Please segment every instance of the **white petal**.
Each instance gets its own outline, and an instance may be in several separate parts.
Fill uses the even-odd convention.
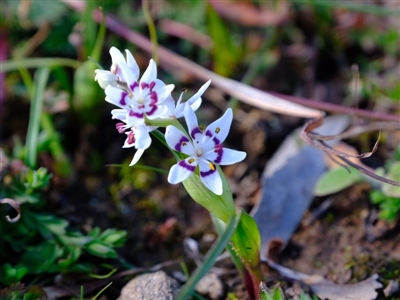
[[[156,80],[157,74],[157,68],[155,63],[153,59],[151,59],[148,67],[142,76],[140,82],[148,83],[148,84]]]
[[[194,158],[190,157],[183,160],[181,161],[171,167],[168,177],[168,182],[172,184],[176,184],[186,179],[191,175],[192,175],[197,166],[197,162]]]
[[[117,64],[121,63],[125,63],[126,62],[124,57],[120,50],[113,46],[113,47],[110,48],[109,52],[111,56],[112,60],[113,63],[117,63]]]
[[[165,86],[166,85],[163,81],[159,79],[154,79],[156,80],[152,80],[156,83],[155,84],[153,88],[154,92],[155,91]]]
[[[117,84],[118,76],[109,71],[97,69],[95,71],[96,74],[94,80],[98,82],[101,88],[105,89],[108,85],[117,86]]]
[[[220,196],[223,192],[223,186],[221,178],[218,171],[214,165],[203,159],[199,161],[200,174],[200,178],[204,185],[214,193]]]
[[[134,165],[138,162],[145,150],[146,149],[138,149],[135,154],[129,166],[133,166]]]
[[[143,126],[139,126],[134,129],[135,133],[135,147],[138,149],[146,149],[150,146],[152,141],[149,133],[145,125],[141,125]]]
[[[170,125],[166,128],[165,138],[167,143],[170,148],[179,152],[186,154],[190,156],[195,155],[195,151],[193,146],[190,140],[187,136],[174,126]]]
[[[205,91],[209,86],[211,82],[211,80],[209,80],[199,89],[197,93],[196,93],[190,98],[185,102],[189,103],[191,105],[193,110],[196,111],[193,108],[192,104],[200,98],[201,100],[201,97]]]
[[[127,50],[125,50],[127,59],[126,59],[128,67],[131,69],[134,74],[136,78],[139,78],[139,74],[140,72],[139,67],[137,63],[129,50],[125,49]]]
[[[157,103],[161,103],[165,101],[171,94],[175,86],[172,84],[168,84],[170,85],[166,85],[157,90],[153,90],[157,93]]]
[[[129,138],[128,140],[128,137],[124,142],[124,146],[123,144],[122,148],[130,148],[135,147],[135,143],[130,143],[132,144],[128,143]]]
[[[127,115],[127,111],[124,109],[114,109],[111,111],[112,117],[112,119],[117,119],[122,121],[126,123]]]
[[[193,134],[194,130],[198,130],[198,123],[197,118],[193,110],[192,109],[189,105],[185,105],[184,111],[184,115],[188,130],[189,135],[193,138],[196,136]]]
[[[222,165],[227,165],[234,164],[243,160],[246,158],[246,152],[240,151],[235,150],[227,148],[222,148],[220,151],[216,152],[213,150],[211,150],[204,154],[203,157],[208,160],[212,161],[217,164]]]
[[[105,99],[106,101],[122,108],[126,108],[132,101],[129,97],[128,93],[122,90],[110,85],[108,85],[105,90],[106,97]]]
[[[112,60],[112,62],[111,71],[121,77],[121,80],[123,80],[123,75],[120,68],[119,69],[119,65],[126,62],[124,57],[120,50],[119,50],[115,47],[111,47],[110,52],[109,50]]]
[[[175,112],[175,101],[171,95],[169,95],[163,103],[163,107],[164,106],[167,108],[168,112],[166,116],[167,117],[169,117],[174,116]],[[183,113],[182,114],[183,116]]]
[[[197,110],[200,106],[202,102],[202,98],[198,98],[198,99],[190,104],[191,107],[193,111],[197,111]],[[184,103],[187,105],[190,103]]]
[[[120,70],[122,71],[124,81],[128,84],[129,88],[133,91],[135,86],[137,86],[138,77],[132,69],[127,65],[123,63],[122,63],[118,65]]]
[[[224,115],[220,118],[215,121],[208,126],[207,127],[205,131],[207,132],[209,131],[218,141],[217,143],[221,144],[226,138],[229,132],[231,125],[233,117],[232,109],[228,108]]]

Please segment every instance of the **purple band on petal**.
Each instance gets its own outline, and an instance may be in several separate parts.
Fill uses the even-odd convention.
[[[153,80],[149,85],[149,89],[152,90],[156,84]]]
[[[135,112],[132,110],[129,111],[129,115],[130,117],[143,118],[144,116],[144,114],[143,113]]]
[[[223,150],[222,145],[217,145],[214,150],[214,152],[218,154],[216,159],[213,161],[217,164],[219,164],[221,162],[223,154]]]
[[[121,104],[119,105],[126,106],[126,100],[125,102],[126,96],[129,94],[126,92],[122,92],[121,97],[119,103]]]
[[[205,172],[201,171],[200,173],[201,177],[206,177],[212,174],[217,171],[215,167],[214,170],[210,169],[210,170]]]
[[[146,114],[146,115],[150,116],[154,114],[154,113],[158,108],[158,106],[157,105],[153,105],[151,104],[149,105],[151,109],[149,110],[151,111],[147,111]]]
[[[202,132],[199,127],[195,127],[191,132],[191,136],[194,140],[195,139],[195,135],[198,133],[202,133]]]
[[[142,90],[149,87],[149,86],[150,85],[145,82],[141,82],[140,87],[141,85]]]
[[[150,91],[149,97],[150,95],[151,103],[149,104],[156,104],[158,100],[158,96],[156,92],[152,91],[151,93]]]
[[[185,143],[189,142],[189,140],[186,136],[182,136],[178,143],[176,144],[174,148],[179,152],[183,152],[181,151],[182,143],[187,142]]]
[[[219,139],[215,137],[214,136],[213,140],[215,144],[215,145],[219,145],[220,143]],[[213,135],[210,130],[207,130],[206,135],[207,136],[212,137]]]
[[[133,92],[135,88],[139,86],[137,82],[135,82],[129,86],[132,92]]]
[[[196,168],[196,166],[193,166],[189,164],[187,164],[185,160],[180,161],[178,164],[180,164],[178,165],[192,172],[194,172],[194,171]]]

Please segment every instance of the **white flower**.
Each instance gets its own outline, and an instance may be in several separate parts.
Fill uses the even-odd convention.
[[[136,127],[132,127],[130,131],[124,133],[127,135],[123,148],[135,147],[137,150],[129,166],[136,164],[141,157],[145,150],[150,146],[152,141],[149,134],[150,131],[154,130],[154,128],[147,126],[143,124]],[[116,127],[121,134],[119,127],[124,123],[118,123]]]
[[[94,80],[98,82],[101,88],[105,89],[108,85],[117,86],[118,76],[109,71],[97,69],[95,71],[96,74]]]
[[[188,127],[189,137],[174,126],[167,126],[165,136],[167,144],[170,148],[189,156],[185,159],[180,161],[171,168],[168,177],[168,181],[173,184],[178,183],[190,177],[199,165],[200,180],[213,192],[218,195],[223,194],[223,186],[221,178],[215,164],[224,165],[229,165],[241,161],[246,157],[246,153],[222,147],[222,143],[227,137],[233,118],[232,110],[228,109],[222,117],[211,124],[205,129],[198,125],[196,116],[190,105],[186,105],[184,109],[184,116]]]
[[[168,96],[164,104],[167,108],[168,109],[166,113],[167,113],[166,117],[173,118],[178,118],[176,119],[183,117],[184,113],[184,109],[186,105],[190,105],[193,111],[196,111],[200,106],[202,102],[202,98],[201,97],[209,86],[211,82],[211,80],[209,80],[200,88],[196,94],[195,94],[185,102],[182,102],[182,98],[185,93],[186,92],[182,92],[177,102],[171,97],[173,96]]]
[[[163,114],[166,109],[163,103],[173,90],[174,85],[166,85],[161,80],[157,79],[157,71],[155,62],[151,59],[149,65],[138,83],[138,73],[133,70],[125,63],[118,61],[118,68],[117,72],[121,71],[122,77],[127,84],[126,89],[121,89],[112,85],[108,85],[105,90],[106,96],[106,101],[120,107],[128,112],[128,122],[126,123],[137,125],[145,124],[145,116],[151,119],[156,118]],[[129,62],[129,55],[127,60]]]

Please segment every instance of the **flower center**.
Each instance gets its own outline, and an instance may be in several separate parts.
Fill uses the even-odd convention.
[[[201,157],[204,151],[203,148],[200,148],[196,150],[196,155],[199,157]]]
[[[145,100],[143,97],[141,97],[136,101],[140,104],[144,104]]]

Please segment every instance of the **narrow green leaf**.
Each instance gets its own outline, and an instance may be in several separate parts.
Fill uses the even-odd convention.
[[[37,147],[38,141],[40,120],[42,111],[43,101],[45,89],[48,79],[50,71],[49,67],[45,67],[39,69],[35,75],[35,79],[33,88],[33,92],[31,104],[29,121],[27,137],[26,143],[26,147],[27,151],[25,159],[26,164],[31,168],[35,168],[37,161]]]
[[[202,265],[198,268],[197,268],[193,274],[182,288],[176,300],[184,300],[188,299],[192,292],[194,291],[195,287],[200,280],[211,268],[214,264],[216,259],[222,252],[228,243],[237,225],[239,217],[235,217],[234,215],[230,215],[227,221],[227,226],[225,231],[221,234],[217,240],[208,252]]]

